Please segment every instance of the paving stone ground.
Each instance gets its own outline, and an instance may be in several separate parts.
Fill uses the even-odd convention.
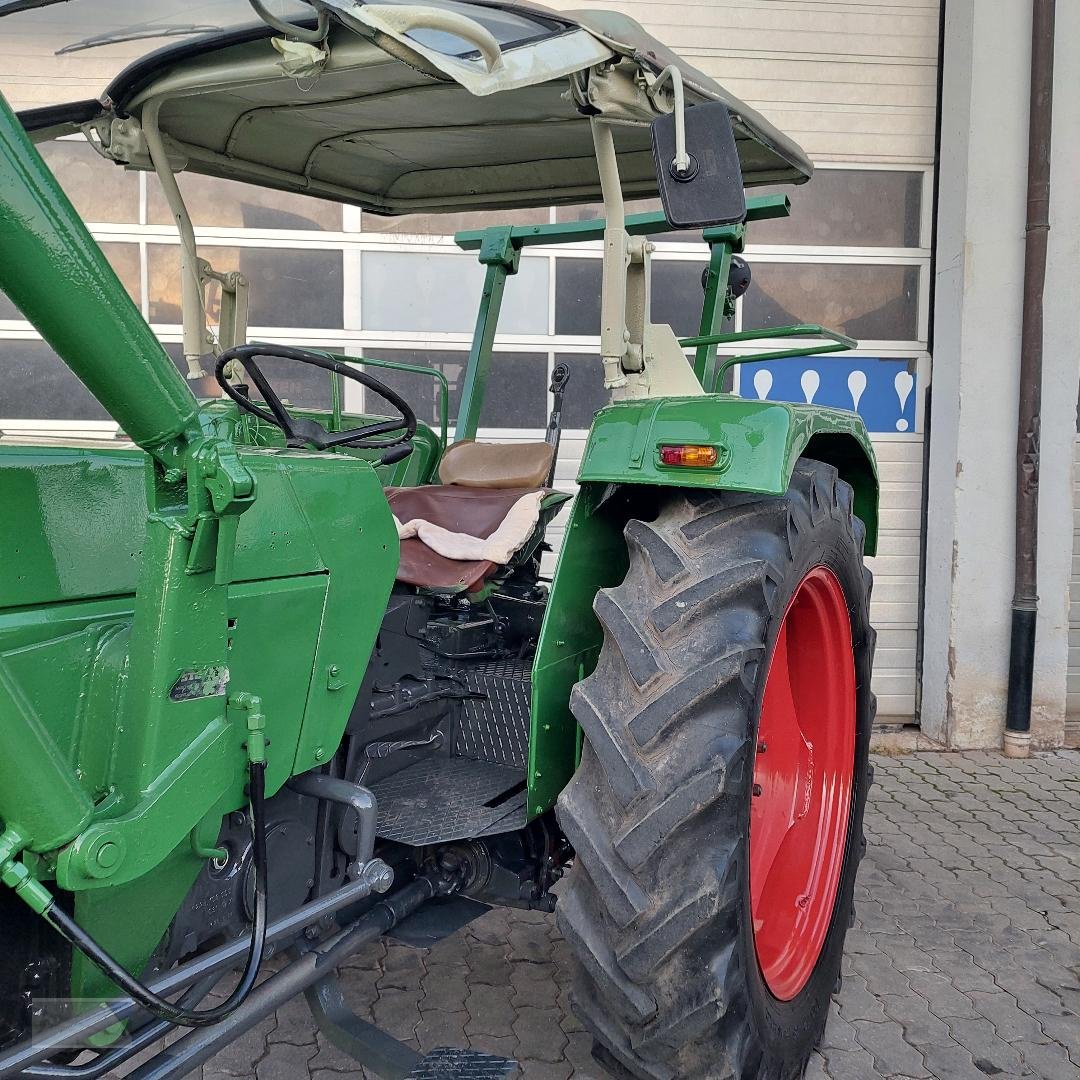
[[[857,920],[848,936],[842,992],[834,1005],[820,1053],[810,1063],[806,1080],[984,1080],[988,1077],[1080,1080],[1080,752],[1062,751],[1015,763],[993,753],[924,753],[875,760],[876,778],[867,813],[868,847],[856,887]],[[527,1080],[607,1080],[590,1056],[590,1040],[567,1006],[568,957],[551,915],[494,910],[425,954],[385,941],[356,956],[342,975],[347,994],[356,1012],[424,1051],[443,1045],[465,1046],[517,1057]],[[317,1035],[303,1000],[293,1002],[204,1067],[202,1079],[335,1080],[365,1074]]]

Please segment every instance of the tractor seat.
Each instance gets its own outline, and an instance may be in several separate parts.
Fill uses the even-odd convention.
[[[441,484],[407,488],[386,488],[386,497],[396,518],[403,523],[419,519],[453,532],[487,540],[501,525],[517,502],[528,493],[553,494],[547,486],[555,451],[548,443],[478,443],[467,439],[448,448],[438,468]],[[461,560],[444,557],[415,536],[401,541],[397,581],[437,591],[460,592],[476,591],[500,566],[488,560]],[[566,497],[543,501],[538,529],[543,527]],[[531,548],[527,541],[522,550]]]

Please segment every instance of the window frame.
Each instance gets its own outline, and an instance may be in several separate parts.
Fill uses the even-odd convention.
[[[342,207],[342,230],[253,229],[229,226],[196,226],[195,233],[200,246],[340,251],[343,257],[343,328],[250,326],[250,337],[277,340],[285,344],[332,348],[361,355],[365,349],[427,349],[468,353],[471,333],[365,330],[362,317],[362,253],[369,251],[441,254],[460,253],[452,237],[363,231],[363,215],[357,207]],[[927,346],[930,308],[933,165],[922,163],[879,163],[832,161],[817,163],[818,170],[896,171],[922,173],[918,248],[900,248],[754,244],[752,227],[745,253],[749,262],[916,266],[919,270],[917,336],[911,342],[862,340],[853,355],[916,359],[917,395],[915,428],[897,438],[923,437],[925,391],[930,382],[931,366]],[[548,303],[546,333],[496,335],[496,351],[546,354],[548,381],[558,353],[599,353],[599,327],[596,335],[556,335],[556,276],[559,258],[603,259],[601,242],[531,247],[521,258],[547,262]],[[150,298],[148,260],[150,245],[180,245],[174,226],[147,222],[150,173],[139,172],[139,221],[130,223],[88,222],[92,236],[101,243],[132,243],[140,250],[141,313],[149,319]],[[664,241],[657,245],[653,260],[704,262],[701,240]],[[26,320],[0,320],[0,351],[4,340],[34,340],[39,337]],[[542,438],[544,428],[526,429],[484,429],[485,437]],[[155,322],[151,325],[163,343],[180,342],[180,325]],[[354,383],[349,385],[345,401],[348,408],[363,407]],[[764,341],[739,348],[740,355],[766,351],[773,346]],[[0,426],[12,431],[22,422],[18,418],[0,418]],[[79,421],[57,421],[56,430],[69,431],[72,423],[91,431]],[[736,309],[736,329],[743,329],[742,301]],[[586,429],[569,429],[567,435],[582,438]],[[553,207],[548,220],[556,220]],[[724,356],[734,352],[720,348]]]

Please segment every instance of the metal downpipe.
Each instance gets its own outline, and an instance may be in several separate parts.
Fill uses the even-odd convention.
[[[1004,750],[1005,756],[1022,758],[1029,756],[1032,691],[1038,598],[1037,571],[1041,389],[1043,358],[1043,303],[1049,227],[1055,7],[1055,0],[1032,0],[1031,76],[1025,262],[1021,343],[1017,447],[1015,564]]]

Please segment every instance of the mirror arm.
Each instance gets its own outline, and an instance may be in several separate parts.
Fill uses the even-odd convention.
[[[686,143],[685,116],[685,96],[681,71],[676,65],[668,65],[647,88],[647,95],[657,109],[663,111],[658,100],[661,90],[670,80],[674,101],[676,154],[671,164],[680,175],[685,175],[691,169],[691,162]]]

